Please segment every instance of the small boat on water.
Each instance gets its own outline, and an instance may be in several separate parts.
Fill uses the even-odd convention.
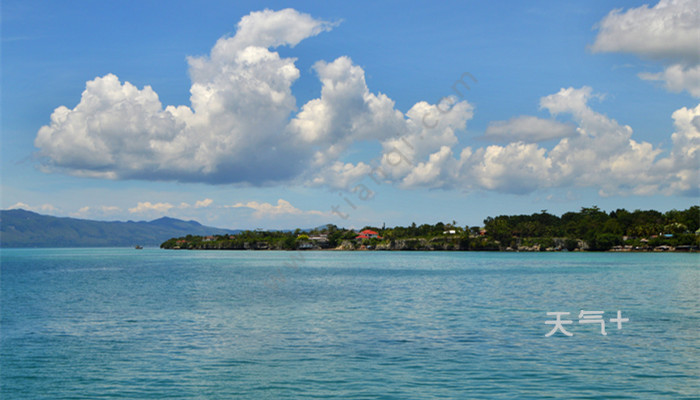
[[[137,245],[136,244],[135,249],[139,250],[144,248],[143,247],[139,245]]]

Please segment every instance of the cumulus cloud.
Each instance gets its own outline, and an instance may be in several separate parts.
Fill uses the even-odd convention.
[[[626,52],[656,59],[682,59],[696,64],[699,60],[698,39],[700,35],[699,6],[696,0],[661,0],[658,4],[651,8],[647,5],[630,9],[623,13],[621,9],[612,10],[598,25],[598,34],[594,43],[590,48],[595,52]]]
[[[78,105],[71,109],[64,106],[58,107],[52,114],[50,124],[40,129],[35,140],[45,170],[60,170],[76,175],[118,179],[201,181],[213,183],[245,182],[259,184],[290,179],[300,172],[308,155],[306,149],[297,145],[296,136],[284,133],[290,114],[297,107],[290,86],[300,76],[292,58],[284,58],[268,48],[283,45],[294,45],[303,39],[329,29],[332,25],[290,9],[285,10],[254,12],[241,20],[236,35],[218,40],[208,57],[192,57],[188,59],[192,84],[190,92],[191,106],[163,106],[150,85],[140,89],[127,82],[122,83],[113,73],[89,81]]]
[[[127,210],[131,213],[145,213],[154,211],[160,213],[165,213],[174,207],[172,204],[165,202],[152,203],[147,201],[145,202],[138,202],[136,207],[130,208]]]
[[[569,132],[550,149],[520,140],[503,146],[493,145],[482,148],[465,147],[460,150],[454,145],[446,144],[427,155],[412,158],[406,157],[392,167],[385,164],[380,172],[404,188],[459,188],[463,190],[486,190],[522,194],[545,188],[558,187],[597,187],[602,195],[693,194],[698,188],[698,166],[700,162],[700,141],[698,133],[700,107],[678,110],[673,115],[677,131],[672,136],[673,147],[667,152],[648,143],[633,140],[633,129],[593,110],[589,104],[590,100],[603,97],[594,93],[590,87],[564,89],[541,99],[540,106],[555,116],[562,114],[569,115],[576,125],[575,132]],[[410,154],[411,143],[405,142],[403,151]],[[530,121],[538,119],[520,117],[520,120]]]
[[[555,120],[538,118],[533,116],[519,116],[506,121],[497,121],[490,123],[485,132],[485,138],[496,141],[515,142],[519,141],[531,143],[563,138],[574,135],[576,131],[572,124],[562,123]]]
[[[691,196],[700,196],[700,105],[693,108],[684,107],[674,112],[672,116],[676,130],[671,136],[673,147],[670,156],[659,161],[658,165],[661,175],[671,177],[668,187],[665,189],[666,193],[681,193]]]
[[[220,39],[217,45],[223,56],[234,54],[237,49],[244,49],[250,46],[267,47],[276,47],[284,45],[288,45],[293,47],[306,38],[317,35],[322,32],[330,30],[335,24],[324,21],[317,20],[306,14],[300,13],[292,9],[277,11],[267,9],[259,12],[254,12],[242,18],[237,27],[236,35],[231,38]]]
[[[295,207],[289,202],[279,198],[276,205],[263,202],[252,201],[245,203],[238,203],[228,206],[230,208],[246,208],[254,210],[253,215],[254,217],[259,218],[274,217],[282,215],[325,215],[323,212],[314,210],[304,211]]]
[[[391,138],[382,142],[381,171],[389,171],[389,176],[394,179],[407,176],[412,170],[413,165],[426,159],[434,155],[432,159],[436,161],[444,156],[445,147],[451,148],[459,142],[455,132],[466,128],[466,124],[473,116],[473,106],[465,101],[459,101],[454,97],[450,97],[437,104],[430,104],[426,102],[420,102],[416,104],[407,112],[406,133],[399,137]]]
[[[334,163],[353,142],[365,140],[380,140],[405,133],[405,120],[403,114],[394,108],[394,101],[384,94],[375,94],[370,92],[366,84],[364,71],[361,67],[354,65],[349,57],[342,56],[330,63],[322,61],[317,62],[314,67],[322,83],[321,97],[307,102],[295,118],[289,122],[288,131],[316,150],[312,162],[313,166],[318,167]]]
[[[213,200],[208,198],[207,198],[203,200],[199,200],[195,202],[195,208],[205,208],[210,206],[213,202]]]
[[[219,39],[208,56],[188,58],[192,80],[190,106],[163,106],[151,87],[138,88],[112,74],[89,81],[78,105],[73,108],[59,106],[52,114],[50,124],[40,129],[35,140],[44,170],[66,172],[74,175],[118,179],[169,180],[216,183],[240,183],[263,185],[295,180],[310,185],[326,185],[339,188],[369,171],[368,163],[350,164],[341,160],[348,149],[359,141],[379,141],[385,149],[385,157],[390,156],[399,141],[408,137],[421,141],[416,149],[410,149],[411,156],[422,156],[457,141],[454,131],[463,127],[472,114],[472,105],[449,98],[445,104],[418,103],[404,115],[386,94],[369,92],[363,70],[344,55],[330,62],[318,61],[313,67],[322,84],[321,97],[307,101],[295,115],[296,103],[290,87],[300,74],[292,58],[283,58],[269,48],[283,45],[294,46],[302,40],[330,29],[333,25],[293,10],[288,10],[254,12],[242,19],[234,36]]]
[[[667,89],[672,92],[679,92],[686,90],[695,97],[700,97],[700,65],[685,67],[681,65],[673,65],[666,68],[663,72],[655,73],[640,73],[639,77],[645,80],[660,81],[664,82]],[[700,39],[698,45],[700,47]]]
[[[700,17],[700,3],[696,0],[662,0],[652,8],[647,5],[625,11],[618,9],[611,11],[598,25],[598,34],[591,48],[592,52],[617,52],[634,54],[644,58],[659,60],[668,65],[665,71],[660,73],[642,73],[640,78],[650,80],[663,80],[669,90],[676,92],[686,90],[694,96],[700,97]]]
[[[290,182],[348,190],[367,177],[379,184],[385,182],[404,188],[434,188],[528,193],[542,188],[580,186],[600,188],[602,194],[694,193],[697,188],[698,109],[682,109],[673,114],[676,130],[672,137],[672,148],[666,150],[632,139],[633,129],[592,109],[590,102],[604,98],[589,87],[565,88],[540,100],[540,107],[551,114],[550,120],[527,115],[489,124],[484,137],[508,143],[479,148],[461,147],[457,132],[465,130],[474,113],[473,105],[452,95],[432,104],[421,100],[404,113],[396,109],[394,101],[386,94],[370,91],[365,80],[365,71],[346,56],[315,63],[313,69],[321,83],[321,95],[298,107],[290,88],[300,75],[293,58],[283,58],[271,48],[297,45],[300,41],[332,28],[332,24],[289,9],[280,11],[254,12],[242,19],[234,36],[219,39],[208,56],[188,58],[192,82],[189,106],[163,106],[151,87],[138,88],[111,74],[89,81],[78,105],[71,109],[63,106],[54,109],[50,124],[39,129],[35,142],[45,170],[112,179],[170,180],[261,185]],[[685,40],[698,28],[687,24],[688,15],[697,15],[697,6],[686,2],[662,2],[653,8],[643,7],[626,12],[614,11],[602,21],[593,51],[626,51],[671,63],[663,75],[646,75],[644,79],[663,79],[671,90],[693,90],[698,58]],[[635,35],[650,27],[638,24],[631,14],[657,21],[661,36],[681,38],[672,50],[664,50],[656,43],[635,42]],[[277,204],[250,202],[227,207],[253,209],[256,216],[314,214],[318,211],[301,211],[280,198]],[[345,158],[356,144],[371,143],[379,149],[373,159],[350,162]],[[128,210],[133,213],[169,211],[175,205],[144,202]],[[213,201],[204,198],[193,205],[182,203],[178,208],[209,208]],[[546,149],[537,143],[550,140],[558,142]],[[573,124],[557,121],[560,114],[572,120]]]

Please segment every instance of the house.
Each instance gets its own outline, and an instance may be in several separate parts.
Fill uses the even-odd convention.
[[[328,242],[328,239],[327,234],[318,234],[320,235],[315,235],[309,236],[309,240],[313,241],[324,242]]]
[[[366,229],[362,231],[356,237],[356,239],[369,239],[374,238],[381,239],[381,236],[379,236],[378,232],[368,229]]]
[[[452,229],[444,231],[443,230],[443,234],[448,234],[452,235],[456,234],[456,230]]]

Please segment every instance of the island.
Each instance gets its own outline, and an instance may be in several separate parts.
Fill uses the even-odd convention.
[[[664,213],[653,210],[642,210],[628,211],[622,208],[607,213],[594,206],[556,216],[544,210],[530,215],[505,215],[485,218],[483,226],[458,226],[456,222],[389,227],[367,226],[359,230],[347,229],[331,224],[312,229],[283,231],[269,230],[245,230],[235,234],[193,235],[172,238],[162,243],[160,247],[166,249],[210,250],[394,250],[435,251],[439,250],[466,251],[653,251],[661,252],[672,251],[697,252],[700,247],[700,206],[692,206],[683,211],[673,210]]]

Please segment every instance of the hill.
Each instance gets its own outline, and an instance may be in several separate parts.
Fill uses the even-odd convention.
[[[240,231],[205,226],[195,221],[186,221],[165,217],[151,221],[126,222],[116,221],[111,222],[49,216],[20,209],[0,210],[0,247],[120,247],[140,245],[145,246],[157,246],[169,238],[191,234],[196,235],[219,235],[236,233]]]

